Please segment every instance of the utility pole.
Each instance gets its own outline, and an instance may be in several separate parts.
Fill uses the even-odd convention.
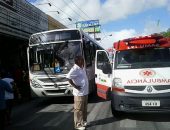
[[[94,28],[94,40],[96,38],[95,33],[95,25]]]
[[[160,34],[160,19],[158,19],[157,24],[158,30]]]

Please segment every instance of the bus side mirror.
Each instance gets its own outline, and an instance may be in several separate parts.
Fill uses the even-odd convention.
[[[104,63],[102,67],[102,72],[105,74],[111,74],[112,72],[112,68],[110,63]]]

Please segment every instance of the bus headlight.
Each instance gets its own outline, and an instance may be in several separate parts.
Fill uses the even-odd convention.
[[[34,80],[31,80],[31,83],[34,88],[42,88],[42,87],[39,83]]]
[[[112,91],[125,92],[123,84],[122,85],[122,80],[119,78],[114,78],[113,81]]]

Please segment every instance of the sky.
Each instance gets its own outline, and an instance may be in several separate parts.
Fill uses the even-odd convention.
[[[96,34],[96,37],[102,38],[98,43],[106,49],[112,47],[113,43],[119,40],[139,36],[143,36],[161,32],[166,31],[170,26],[170,0],[26,0],[37,7],[47,14],[53,17],[65,25],[69,28],[76,28],[75,23],[79,21],[95,20],[99,20],[101,27],[101,33]],[[47,3],[51,3],[50,7]],[[68,20],[69,17],[73,21]]]

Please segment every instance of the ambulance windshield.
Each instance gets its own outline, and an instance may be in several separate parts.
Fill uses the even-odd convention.
[[[118,51],[116,55],[116,59],[115,68],[118,69],[130,69],[147,68],[151,68],[166,67],[170,67],[170,48],[147,48],[143,49],[135,49],[120,51]]]

